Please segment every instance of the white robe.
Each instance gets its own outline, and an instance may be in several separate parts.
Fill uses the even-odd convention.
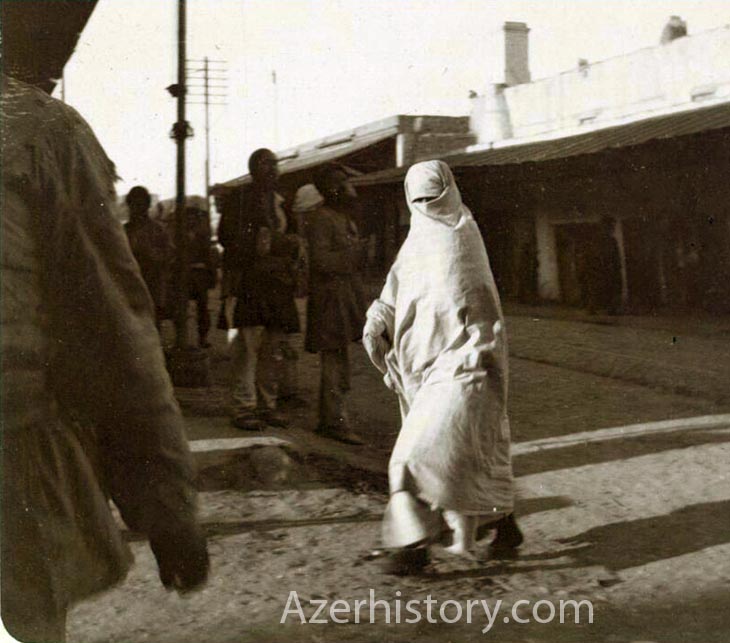
[[[410,232],[388,276],[381,295],[369,308],[364,343],[374,363],[384,372],[386,384],[398,394],[404,421],[389,463],[390,499],[382,532],[386,547],[402,547],[435,536],[443,526],[442,516],[450,512],[480,517],[482,521],[499,518],[513,509],[513,490],[507,398],[508,358],[505,328],[499,298],[480,233],[470,211],[464,206],[448,166],[440,162],[428,162],[412,167],[406,180],[406,194],[419,191],[418,181],[441,180],[446,187],[438,198],[427,203],[408,201],[412,212]]]

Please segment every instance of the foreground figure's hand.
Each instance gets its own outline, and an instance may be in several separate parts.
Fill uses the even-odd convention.
[[[181,529],[173,533],[169,532],[150,537],[150,545],[158,564],[160,580],[167,589],[173,589],[181,593],[198,589],[207,581],[209,569],[209,560],[206,541],[198,525]]]

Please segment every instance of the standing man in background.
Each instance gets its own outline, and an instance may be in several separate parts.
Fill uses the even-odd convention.
[[[307,235],[309,247],[310,276],[305,347],[308,352],[320,354],[321,372],[318,433],[342,442],[359,445],[364,442],[351,428],[345,399],[350,388],[349,344],[361,338],[366,306],[359,270],[364,248],[351,213],[356,197],[355,189],[349,184],[347,174],[340,165],[328,165],[315,176],[315,186],[324,199],[324,205],[312,212],[307,221]]]
[[[302,395],[299,377],[299,356],[292,342],[292,336],[301,332],[299,314],[296,299],[306,297],[306,286],[308,278],[308,266],[307,251],[303,228],[296,212],[284,207],[285,199],[280,194],[275,193],[275,204],[278,219],[286,221],[285,234],[275,234],[273,254],[290,257],[285,267],[288,276],[284,281],[280,280],[276,286],[281,292],[281,299],[279,323],[282,332],[280,345],[282,357],[282,366],[278,383],[278,401],[282,407],[288,410],[300,409],[309,405]]]
[[[210,327],[210,315],[208,305],[209,290],[215,288],[217,274],[211,242],[211,230],[207,211],[188,206],[185,210],[187,227],[189,272],[189,299],[196,302],[198,339],[200,348],[209,348],[208,335]]]
[[[130,246],[154,303],[156,324],[159,330],[161,322],[166,316],[165,312],[167,301],[167,287],[170,275],[170,268],[173,255],[173,247],[169,236],[163,225],[149,217],[151,198],[148,190],[142,186],[134,186],[127,195],[126,202],[130,217],[125,227]]]
[[[257,267],[262,255],[271,255],[273,235],[283,235],[286,229],[286,217],[276,205],[275,189],[278,177],[277,159],[272,151],[262,148],[255,151],[249,159],[249,170],[253,182],[248,190],[230,199],[219,223],[218,238],[225,251],[225,264],[231,278],[233,293],[237,298],[232,323],[238,331],[232,341],[231,386],[231,422],[236,427],[245,430],[262,430],[267,424],[273,426],[287,426],[287,418],[277,411],[278,381],[281,375],[283,357],[279,333],[281,322],[276,318],[286,313],[291,317],[291,311],[279,311],[270,300],[270,293],[261,281],[261,274]],[[281,257],[282,263],[290,260],[285,257]]]

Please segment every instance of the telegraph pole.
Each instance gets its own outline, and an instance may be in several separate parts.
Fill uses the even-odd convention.
[[[210,176],[211,155],[210,150],[210,108],[214,106],[226,106],[227,93],[226,60],[212,60],[206,56],[201,60],[188,60],[190,79],[190,87],[199,93],[190,93],[189,96],[194,98],[203,99],[203,102],[188,101],[188,105],[203,105],[205,109],[205,170],[206,198],[209,212],[211,211],[210,194],[211,181]]]
[[[176,176],[176,204],[175,235],[177,255],[177,283],[175,319],[176,339],[175,347],[181,351],[188,348],[187,333],[187,305],[188,301],[187,292],[187,237],[185,227],[185,143],[188,133],[188,126],[186,117],[186,0],[178,0],[178,69],[177,82],[178,86],[177,105],[177,120],[173,131],[177,147]]]
[[[205,149],[206,153],[205,160],[205,173],[206,195],[206,202],[210,213],[210,130],[209,113],[210,109],[209,98],[209,61],[207,55],[204,60],[205,103]]]
[[[188,338],[189,259],[186,208],[186,139],[192,136],[192,129],[186,119],[186,104],[205,104],[206,158],[205,166],[206,184],[206,194],[210,213],[210,148],[209,135],[210,129],[209,106],[222,103],[210,101],[225,95],[211,93],[212,88],[225,90],[225,86],[213,86],[210,81],[227,81],[224,77],[211,75],[225,70],[219,67],[211,68],[210,63],[220,65],[226,61],[210,61],[206,56],[201,69],[189,69],[186,54],[186,0],[178,0],[178,18],[177,83],[166,88],[177,101],[177,120],[173,127],[171,136],[175,139],[177,148],[176,169],[176,200],[175,223],[176,258],[175,308],[174,317],[176,334],[175,347],[168,355],[168,366],[174,383],[179,386],[208,386],[210,382],[209,359],[205,351],[189,346]],[[189,88],[196,90],[203,89],[204,103],[188,103],[188,96],[201,97],[200,93],[188,93]],[[194,76],[202,71],[204,76]]]
[[[274,137],[276,148],[278,148],[280,144],[279,137],[279,107],[278,86],[276,70],[274,68],[271,73],[273,87],[274,109]]]
[[[205,351],[190,347],[188,340],[188,307],[189,289],[188,285],[189,271],[186,208],[186,139],[192,136],[192,131],[186,119],[186,96],[187,90],[186,45],[187,28],[186,21],[186,0],[178,0],[177,83],[166,88],[177,101],[177,120],[173,126],[171,136],[176,141],[176,190],[175,213],[175,300],[174,319],[176,336],[174,349],[168,353],[168,367],[173,383],[178,386],[208,386],[210,382],[209,359]]]

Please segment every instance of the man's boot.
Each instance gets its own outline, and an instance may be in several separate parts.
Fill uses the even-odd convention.
[[[271,427],[284,428],[288,427],[289,423],[288,417],[282,413],[274,409],[262,409],[257,412],[257,417],[263,422]]]
[[[318,426],[314,433],[346,444],[360,446],[365,444],[364,440],[357,434],[351,430],[338,427]]]

